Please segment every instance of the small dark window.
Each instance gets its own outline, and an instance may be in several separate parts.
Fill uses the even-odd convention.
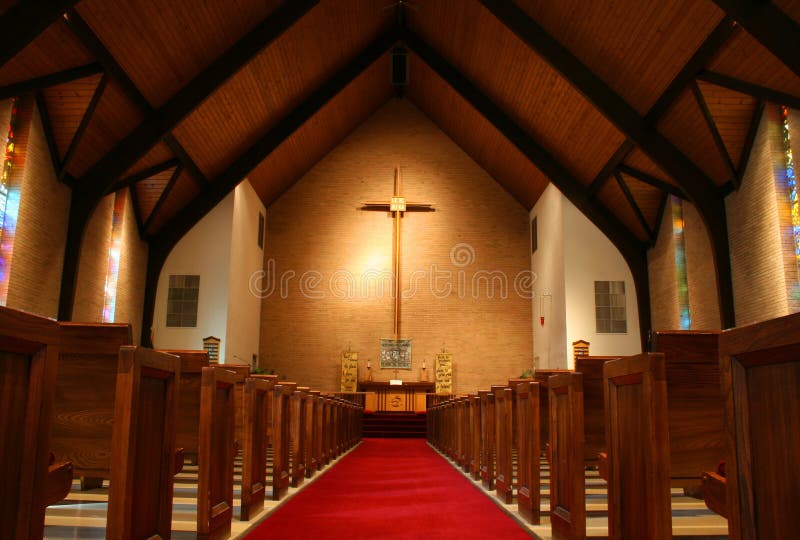
[[[626,307],[625,286],[625,281],[595,281],[595,298],[596,320],[596,329],[597,333],[627,333]]]
[[[259,212],[258,225],[258,244],[259,248],[263,249],[264,245],[265,227],[265,218],[263,214]]]
[[[167,305],[167,316],[166,325],[169,327],[197,327],[197,322],[198,301],[199,295],[199,275],[170,275]]]
[[[538,238],[537,221],[537,217],[534,217],[531,221],[531,254],[535,253],[538,247]]]

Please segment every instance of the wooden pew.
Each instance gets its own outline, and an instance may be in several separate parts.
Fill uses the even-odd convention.
[[[725,331],[720,339],[720,364],[725,412],[726,474],[729,535],[732,540],[766,538],[794,538],[800,528],[800,512],[797,505],[800,500],[800,463],[797,456],[800,443],[800,315],[795,314],[765,322]]]
[[[724,447],[723,439],[724,407],[720,389],[719,344],[720,332],[702,331],[674,331],[670,332],[655,332],[653,336],[653,351],[664,353],[666,364],[667,390],[669,425],[670,463],[671,486],[695,488],[700,485],[702,471],[715,471],[718,463],[723,459]]]
[[[303,406],[304,425],[305,453],[304,461],[306,478],[311,478],[318,469],[318,458],[315,453],[316,447],[315,431],[317,427],[315,414],[315,410],[319,392],[309,390],[304,397]]]
[[[537,369],[534,373],[534,381],[540,384],[540,433],[540,441],[542,450],[545,454],[548,460],[550,459],[548,449],[550,441],[549,438],[549,402],[548,381],[550,376],[561,373],[568,373],[572,370],[550,369]]]
[[[540,403],[539,395],[540,387],[539,383],[528,381],[515,384],[513,389],[515,396],[515,405],[517,413],[517,431],[518,451],[517,455],[518,485],[517,491],[518,509],[521,515],[530,522],[534,524],[540,523],[540,504],[541,500],[540,487],[540,432],[538,424],[540,417],[539,407]]]
[[[490,390],[481,390],[479,393],[481,412],[482,437],[481,468],[481,478],[483,487],[488,490],[493,490],[495,483],[495,413],[495,396]]]
[[[470,421],[470,459],[469,470],[471,477],[475,480],[480,480],[481,476],[481,412],[480,399],[478,394],[470,394],[468,398],[470,402]]]
[[[266,485],[267,452],[269,441],[268,425],[272,416],[274,380],[268,379],[248,378],[245,383],[244,394],[244,437],[242,449],[242,457],[243,461],[242,470],[241,505],[240,520],[247,521],[264,508]]]
[[[109,495],[106,537],[118,539],[169,538],[171,529],[173,485],[176,464],[174,459],[179,385],[181,362],[178,357],[138,347],[126,346],[119,350],[118,374],[116,383],[112,443],[112,463]]]
[[[41,538],[43,534],[45,507],[63,498],[72,480],[72,465],[68,462],[49,466],[50,430],[59,351],[60,329],[56,322],[0,306],[0,417],[0,460],[3,480],[0,486],[0,530],[6,538]]]
[[[75,476],[81,477],[81,489],[91,489],[102,487],[103,479],[110,479],[110,472],[115,395],[120,346],[133,344],[130,324],[118,324],[60,322],[61,342],[54,402],[54,414],[51,430],[51,446],[56,455],[73,463]]]
[[[597,466],[598,454],[605,451],[606,445],[605,430],[603,366],[606,361],[619,359],[619,356],[579,356],[575,361],[575,371],[583,373],[584,421],[585,438],[584,455],[584,462],[590,466]]]
[[[323,447],[323,436],[325,428],[323,424],[324,416],[324,399],[319,391],[311,391],[314,406],[313,410],[314,426],[312,441],[312,464],[313,470],[320,471],[324,465],[325,461]]]
[[[663,353],[648,353],[604,363],[608,482],[608,527],[609,539],[646,538],[655,540],[672,538],[669,474],[669,453],[666,368]]]
[[[471,464],[474,460],[473,457],[472,434],[473,424],[471,421],[472,407],[472,403],[469,396],[462,396],[460,399],[462,410],[462,417],[461,421],[462,429],[462,459],[461,466],[463,471],[469,474],[471,468]]]
[[[233,509],[233,483],[235,448],[235,425],[229,420],[235,417],[235,388],[238,378],[236,374],[221,366],[219,367],[203,367],[201,383],[201,403],[199,437],[198,497],[197,520],[197,537],[202,540],[226,538],[230,535]]]
[[[562,372],[550,376],[548,380],[549,406],[550,462],[551,466],[550,491],[550,515],[552,535],[553,540],[578,540],[586,538],[586,511],[585,507],[583,378],[582,373]],[[633,536],[629,538],[645,538]]]
[[[505,386],[492,386],[492,393],[494,394],[495,424],[496,459],[495,488],[497,497],[506,504],[511,504],[513,497],[513,467],[512,454],[513,436],[512,427],[513,405],[513,393],[511,389]]]
[[[290,398],[290,442],[291,466],[290,481],[292,487],[298,487],[303,483],[305,476],[306,439],[304,405],[309,388],[303,387],[297,387]]]
[[[201,383],[202,367],[209,367],[208,353],[204,350],[161,350],[159,351],[177,356],[181,359],[181,371],[176,441],[176,448],[182,448],[185,459],[196,465],[198,461],[198,447],[200,404]]]
[[[245,381],[250,375],[250,366],[245,364],[220,364],[217,366],[233,372],[236,376],[235,380],[234,399],[236,415],[235,416],[235,439],[237,444],[237,448],[241,448],[244,438],[244,409],[243,405],[244,401],[244,389]]]
[[[295,388],[290,384],[281,382],[275,385],[273,389],[273,451],[272,492],[273,500],[278,500],[288,493],[290,478],[289,440],[290,436],[289,416],[290,412],[290,398]]]

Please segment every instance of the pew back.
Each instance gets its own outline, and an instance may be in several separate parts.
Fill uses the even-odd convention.
[[[540,402],[539,395],[540,387],[539,383],[528,381],[514,385],[515,403],[517,414],[518,467],[518,491],[517,496],[519,513],[530,522],[536,524],[540,523],[540,432],[538,424],[540,420],[540,414],[539,410]]]
[[[605,435],[605,427],[603,381],[603,366],[606,361],[619,359],[619,356],[579,356],[575,361],[575,371],[583,373],[584,417],[585,440],[584,455],[584,460],[589,464],[593,465],[597,463],[599,453],[604,451],[606,446]]]
[[[176,448],[183,448],[185,458],[189,459],[192,463],[197,464],[200,405],[200,393],[202,368],[209,366],[208,352],[204,350],[162,350],[162,352],[178,356],[181,361],[181,371],[176,440]]]
[[[242,451],[242,461],[241,511],[239,519],[246,521],[263,509],[266,489],[266,465],[268,441],[268,434],[267,427],[272,410],[273,388],[275,384],[274,380],[265,379],[248,378],[245,383],[244,392],[244,437]]]

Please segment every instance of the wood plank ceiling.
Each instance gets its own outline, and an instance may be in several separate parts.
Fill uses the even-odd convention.
[[[800,105],[799,49],[775,46],[760,21],[738,18],[731,4],[749,4],[768,10],[765,19],[792,34],[784,38],[798,44],[800,1],[780,0],[764,8],[756,0],[616,0],[607,2],[510,0],[295,0],[283,3],[277,0],[82,0],[51,3],[0,2],[4,28],[13,28],[0,54],[0,98],[33,93],[49,135],[56,173],[75,190],[69,242],[79,244],[85,223],[100,197],[122,187],[131,187],[143,236],[164,255],[179,237],[246,175],[267,206],[393,95],[389,50],[394,46],[408,47],[410,78],[402,92],[527,208],[531,208],[550,181],[555,183],[627,253],[644,252],[654,241],[668,194],[695,201],[708,224],[724,196],[740,184],[757,122],[766,102]]]

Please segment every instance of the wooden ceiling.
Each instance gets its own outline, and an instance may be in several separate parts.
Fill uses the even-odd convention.
[[[100,197],[122,187],[131,187],[142,234],[162,254],[247,175],[267,206],[397,91],[414,103],[528,209],[552,181],[630,257],[652,246],[669,193],[694,202],[705,218],[713,244],[723,197],[739,186],[761,111],[772,103],[800,107],[800,2],[793,0],[630,0],[541,2],[532,0],[205,0],[55,0],[51,2],[0,2],[6,32],[0,58],[0,98],[33,93],[45,124],[59,177],[74,188],[70,243],[79,242],[84,225]],[[407,87],[392,88],[389,51],[396,46],[407,48],[410,75]]]

